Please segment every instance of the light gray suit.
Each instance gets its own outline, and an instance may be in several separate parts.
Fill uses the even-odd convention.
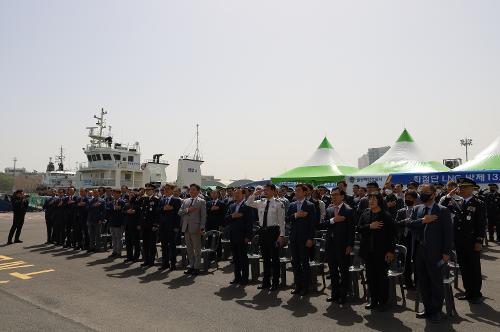
[[[195,269],[199,269],[201,264],[201,237],[199,234],[200,230],[204,230],[206,221],[206,201],[198,196],[197,198],[188,198],[184,200],[178,213],[181,218],[181,229],[184,234],[189,262],[189,266]],[[189,207],[193,207],[197,209],[189,214],[188,212]]]

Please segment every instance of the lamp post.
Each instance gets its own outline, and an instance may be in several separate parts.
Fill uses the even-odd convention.
[[[460,144],[465,147],[466,155],[466,161],[468,161],[468,147],[472,145],[472,139],[466,137],[466,138],[460,140]]]

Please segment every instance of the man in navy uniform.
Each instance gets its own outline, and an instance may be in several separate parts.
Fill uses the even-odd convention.
[[[140,209],[140,203],[141,201],[137,193],[132,191],[124,198],[125,202],[124,212],[125,234],[125,241],[126,245],[127,257],[124,262],[127,263],[135,262],[139,259],[140,255],[141,246],[140,245],[139,215]]]
[[[173,196],[173,192],[174,186],[170,184],[166,184],[163,189],[164,195],[160,198],[159,205],[159,230],[162,252],[162,263],[159,270],[164,270],[166,269],[175,270],[176,266],[176,234],[180,228],[180,217],[178,213],[182,203],[181,199]]]
[[[341,305],[345,303],[347,294],[349,291],[349,271],[350,257],[354,244],[355,225],[354,216],[354,210],[344,202],[346,193],[338,187],[333,189],[331,193],[332,201],[332,205],[326,211],[326,217],[322,224],[322,228],[328,229],[326,240],[326,251],[332,284],[332,293],[331,297],[327,298],[327,302],[332,302],[337,301]]]
[[[498,192],[498,186],[496,183],[488,184],[489,191],[484,194],[484,202],[486,206],[487,213],[488,225],[489,240],[494,242],[494,234],[496,230],[496,242],[500,241],[500,195]]]
[[[440,322],[442,306],[444,301],[444,293],[442,267],[448,262],[452,247],[453,235],[452,231],[453,227],[450,211],[445,207],[435,203],[436,193],[436,189],[434,185],[430,184],[426,184],[422,186],[420,197],[422,204],[414,208],[412,214],[410,227],[414,233],[416,256],[416,270],[419,290],[425,310],[416,314],[417,318],[425,318],[429,319],[434,323]]]
[[[75,235],[76,210],[77,206],[76,202],[77,198],[75,195],[75,191],[76,191],[74,187],[68,187],[68,194],[66,202],[66,216],[64,228],[62,237],[66,239],[65,242],[64,247],[76,247],[75,242],[74,233]]]
[[[11,228],[9,232],[7,244],[13,244],[12,239],[15,233],[15,238],[14,243],[20,243],[24,242],[20,240],[20,236],[28,206],[28,201],[25,196],[23,190],[16,190],[13,196],[12,202],[13,218],[13,223]]]
[[[259,243],[261,250],[263,260],[264,272],[263,282],[257,289],[269,289],[272,291],[279,289],[280,267],[279,249],[284,245],[285,225],[285,208],[283,203],[275,198],[277,187],[273,184],[265,184],[264,189],[259,188],[248,199],[246,204],[258,210],[259,224],[260,228],[259,233]],[[263,193],[264,197],[260,199],[255,199]],[[271,281],[271,273],[272,275],[272,284]]]
[[[295,201],[291,203],[286,216],[286,222],[291,224],[290,239],[290,247],[292,258],[292,264],[294,276],[295,288],[291,294],[298,294],[302,296],[306,295],[309,290],[309,285],[311,277],[309,262],[309,252],[315,243],[313,241],[315,232],[316,214],[316,209],[313,203],[306,199],[308,188],[305,184],[297,184],[295,190]]]
[[[234,201],[228,208],[226,216],[226,220],[229,230],[229,235],[231,250],[233,256],[234,270],[234,279],[229,283],[234,284],[238,283],[242,285],[248,284],[249,266],[247,251],[247,248],[252,236],[253,226],[254,214],[251,208],[245,204],[243,189],[235,189],[233,192]]]
[[[156,252],[157,232],[159,226],[158,213],[159,199],[154,195],[156,187],[154,184],[149,183],[145,185],[146,193],[145,191],[146,196],[141,199],[140,212],[140,228],[142,232],[143,248],[143,262],[140,266],[147,267],[153,266]]]
[[[476,184],[473,180],[466,178],[460,178],[457,180],[459,187],[459,194],[464,200],[460,212],[456,216],[454,225],[455,245],[465,293],[457,297],[461,300],[467,300],[471,303],[476,304],[481,303],[482,295],[481,291],[482,283],[480,256],[481,247],[485,236],[486,220],[486,209],[483,202],[473,195],[474,188]]]

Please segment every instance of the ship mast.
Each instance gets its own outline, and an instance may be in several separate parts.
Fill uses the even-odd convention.
[[[63,148],[61,145],[59,155],[56,156],[55,159],[58,163],[58,169],[59,171],[63,171],[64,169],[63,163],[65,159],[65,157],[63,153]]]
[[[197,124],[196,127],[196,149],[194,153],[193,159],[196,160],[202,160],[200,155],[199,146],[199,124]]]

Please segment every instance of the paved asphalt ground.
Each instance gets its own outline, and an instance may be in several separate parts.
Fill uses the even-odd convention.
[[[413,293],[408,294],[407,308],[397,306],[387,313],[368,312],[362,303],[354,303],[342,308],[335,304],[331,305],[326,302],[326,292],[311,295],[305,298],[292,297],[289,289],[269,294],[257,290],[257,284],[244,287],[228,286],[232,278],[231,269],[227,262],[221,262],[219,270],[194,278],[184,276],[181,270],[160,273],[155,268],[143,269],[137,263],[130,266],[122,263],[123,259],[107,260],[108,253],[88,254],[45,245],[45,226],[42,213],[29,213],[21,236],[25,243],[6,246],[0,244],[0,331],[225,331],[326,331],[363,330],[396,331],[492,331],[500,329],[500,246],[494,243],[484,251],[483,264],[485,302],[480,305],[470,305],[466,302],[456,301],[459,317],[445,319],[439,326],[415,318]],[[5,242],[12,218],[12,214],[0,214],[0,242]]]

